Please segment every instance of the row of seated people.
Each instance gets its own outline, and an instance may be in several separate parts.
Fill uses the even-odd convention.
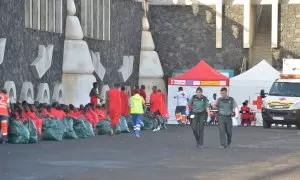
[[[38,134],[41,135],[42,124],[44,119],[55,119],[62,120],[67,116],[71,117],[76,120],[79,119],[85,119],[91,123],[94,128],[96,126],[97,122],[106,120],[107,116],[104,106],[97,105],[96,107],[92,106],[88,104],[84,106],[82,105],[78,108],[71,104],[69,105],[61,105],[57,103],[52,103],[52,105],[42,104],[34,103],[36,104],[29,104],[26,102],[11,105],[11,118],[22,121],[22,122],[27,119],[32,119],[35,124],[38,130]]]

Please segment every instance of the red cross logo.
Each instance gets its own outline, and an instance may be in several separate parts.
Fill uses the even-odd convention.
[[[256,100],[253,101],[253,105],[256,105],[258,110],[259,108],[261,111],[263,103],[263,102],[261,97],[259,95]]]

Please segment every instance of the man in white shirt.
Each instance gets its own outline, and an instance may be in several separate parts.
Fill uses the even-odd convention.
[[[186,115],[186,110],[188,103],[189,98],[188,94],[184,92],[182,87],[179,87],[175,97],[173,98],[177,99],[177,105],[175,111],[175,115],[176,119],[179,124],[186,124],[186,119],[187,113]]]
[[[217,94],[215,93],[214,92],[213,97],[210,101],[210,105],[213,107],[217,100]]]

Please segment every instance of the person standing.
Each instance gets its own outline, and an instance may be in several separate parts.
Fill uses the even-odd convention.
[[[141,88],[139,92],[140,96],[142,96],[144,99],[146,103],[147,94],[146,96],[145,85],[141,85]]]
[[[203,148],[204,127],[206,121],[210,121],[210,113],[209,102],[207,98],[202,94],[203,92],[202,88],[200,87],[199,86],[196,90],[196,95],[195,95],[189,100],[188,105],[193,108],[191,108],[191,113],[192,123],[191,123],[194,135],[197,142],[197,147],[199,148]]]
[[[232,120],[233,112],[235,112],[235,118],[238,118],[239,110],[238,112],[238,107],[234,98],[228,96],[228,92],[226,87],[220,89],[221,96],[216,102],[214,106],[214,108],[218,110],[218,121],[219,125],[220,143],[220,148],[227,148],[230,146],[232,138]]]
[[[112,136],[115,135],[117,125],[119,124],[121,115],[121,102],[120,89],[119,91],[120,85],[115,83],[114,88],[110,89],[107,94],[108,100],[108,104],[109,114],[111,121],[110,123],[111,127],[110,135]]]
[[[246,126],[251,126],[250,113],[251,109],[250,111],[250,107],[248,107],[248,104],[246,100],[244,103],[243,101],[243,106],[242,106],[240,111],[241,115],[241,126],[244,127],[246,123],[248,125]]]
[[[210,102],[211,107],[213,107],[217,100],[217,94],[215,93],[214,92],[213,97]]]
[[[90,97],[90,101],[91,105],[95,107],[98,103],[98,99],[100,99],[100,103],[102,100],[99,95],[98,90],[98,83],[96,82],[93,83],[93,88],[91,90],[89,95]]]
[[[150,96],[150,110],[154,117],[154,130],[152,131],[159,131],[161,127],[161,122],[160,124],[159,116],[161,116],[160,108],[161,108],[163,102],[162,101],[162,97],[161,93],[158,92],[156,86],[153,86],[152,91],[153,91]]]
[[[136,90],[134,93],[134,97],[133,95],[130,99],[130,111],[132,118],[134,129],[135,134],[138,139],[140,136],[141,125],[142,119],[142,114],[144,113],[145,101],[143,97],[141,95],[140,97],[139,91]]]
[[[123,87],[122,85],[120,94],[121,100],[121,116],[126,117],[128,116],[130,112],[129,107],[128,96],[125,90],[126,90],[124,85]]]
[[[3,144],[7,142],[8,129],[8,125],[9,109],[9,98],[7,94],[7,90],[6,89],[2,89],[0,95],[0,119],[2,142]]]
[[[177,105],[175,111],[175,117],[178,123],[180,124],[184,124],[186,123],[186,119],[187,113],[186,115],[186,110],[188,103],[189,97],[188,99],[188,94],[185,92],[184,92],[182,87],[180,87],[179,86],[178,91],[174,97],[177,101]]]

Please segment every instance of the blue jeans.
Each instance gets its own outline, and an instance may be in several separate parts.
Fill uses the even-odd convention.
[[[139,135],[141,130],[142,115],[143,114],[131,114],[134,128],[134,131],[136,135]]]

